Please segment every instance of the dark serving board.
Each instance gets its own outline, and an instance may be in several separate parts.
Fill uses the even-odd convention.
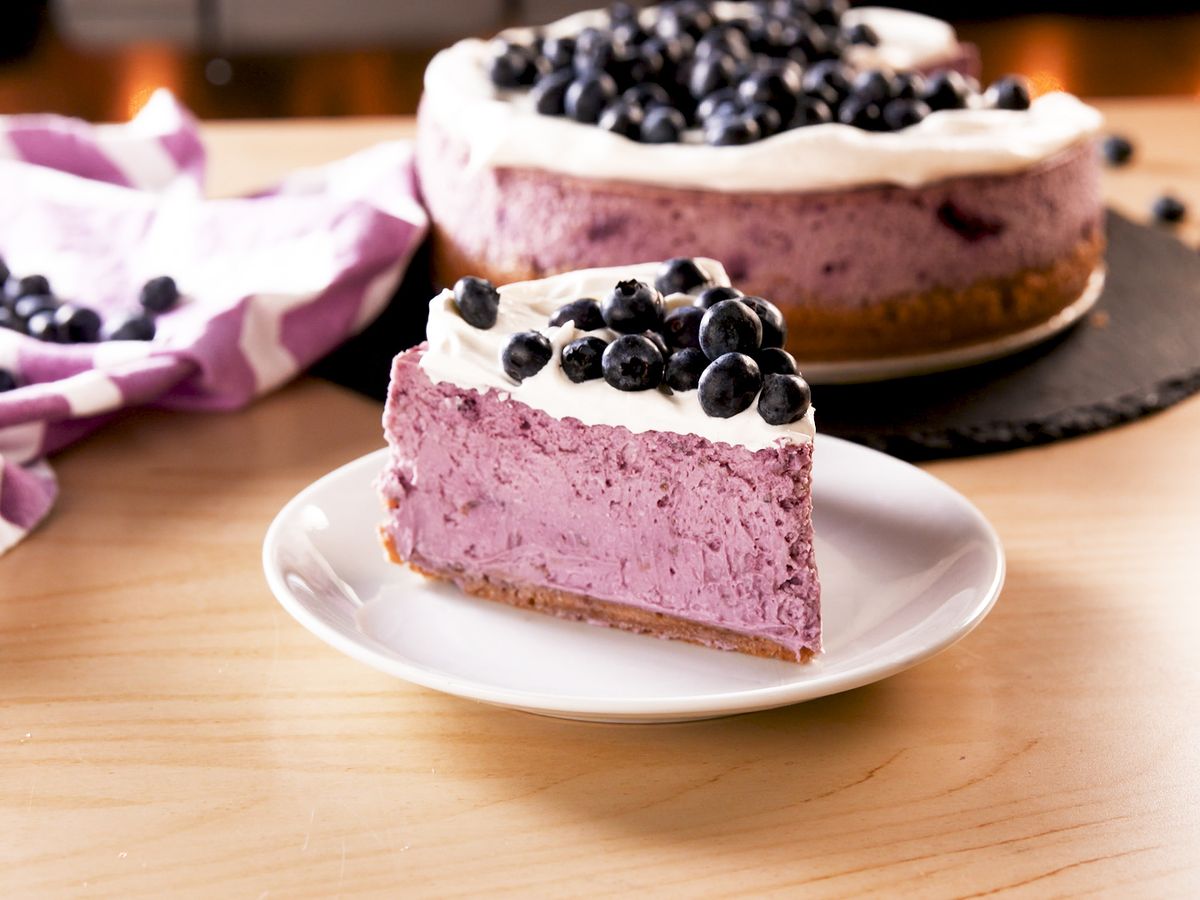
[[[1096,308],[1074,328],[1036,347],[994,362],[939,374],[860,385],[821,385],[813,388],[819,432],[843,437],[907,459],[933,459],[996,451],[1052,441],[1110,427],[1167,407],[1200,389],[1200,255],[1163,230],[1141,225],[1112,212],[1108,213],[1107,279]],[[378,399],[385,396],[391,356],[423,338],[428,300],[432,295],[427,253],[418,253],[388,309],[372,326],[317,365],[313,372]]]
[[[968,455],[1037,444],[1097,431],[1161,410],[1200,389],[1200,255],[1161,229],[1138,224],[1110,210],[1107,220],[1107,278],[1096,308],[1074,328],[1042,344],[1001,360],[944,373],[869,384],[813,387],[819,431],[865,444],[906,459],[928,459]]]

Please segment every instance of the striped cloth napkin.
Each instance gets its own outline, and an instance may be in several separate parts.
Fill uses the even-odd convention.
[[[56,116],[0,116],[0,190],[6,214],[0,218],[0,254],[16,277],[45,274],[56,296],[95,309],[105,320],[135,310],[141,286],[152,277],[171,275],[183,296],[178,307],[158,317],[156,338],[81,344],[46,343],[0,327],[0,368],[15,374],[19,387],[0,393],[0,554],[16,544],[49,513],[58,490],[46,457],[114,419],[123,409],[143,405],[180,410],[230,410],[284,383],[376,318],[389,301],[426,229],[427,217],[415,198],[409,143],[386,143],[329,166],[296,173],[273,190],[248,198],[204,200],[205,155],[194,120],[169,93],[159,92],[129,124],[96,126]]]

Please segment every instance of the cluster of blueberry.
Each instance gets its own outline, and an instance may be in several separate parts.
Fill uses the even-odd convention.
[[[743,145],[794,128],[836,121],[870,131],[896,131],[914,125],[934,110],[964,108],[980,90],[976,82],[950,70],[927,78],[919,74],[872,70],[855,72],[841,60],[848,47],[855,44],[877,45],[880,39],[868,24],[841,25],[846,0],[758,0],[747,5],[752,14],[736,18],[718,18],[703,0],[675,0],[656,7],[651,25],[626,3],[611,6],[608,28],[585,28],[576,36],[535,37],[530,44],[498,39],[488,67],[492,82],[501,89],[530,88],[534,106],[541,114],[566,116],[647,143],[675,143],[695,128],[709,145]],[[1006,77],[991,86],[981,102],[987,107],[1028,109],[1031,94],[1023,78]]]
[[[805,416],[811,401],[810,387],[799,374],[795,359],[783,349],[786,327],[780,309],[761,297],[747,297],[732,287],[712,286],[703,270],[690,258],[676,258],[663,263],[653,286],[636,280],[621,281],[600,303],[590,298],[575,300],[559,308],[548,320],[551,327],[573,322],[576,330],[592,332],[608,329],[617,334],[611,341],[596,334],[584,335],[563,347],[559,361],[564,373],[575,384],[601,378],[621,391],[640,391],[658,388],[682,392],[697,390],[701,407],[708,416],[726,418],[746,410],[758,397],[757,411],[769,425],[789,424]],[[502,352],[500,361],[507,375],[518,383],[542,370],[554,357],[553,345],[541,331],[512,334]],[[499,294],[487,280],[467,276],[454,285],[456,304],[465,321],[478,328],[492,328],[498,316]],[[691,294],[692,302],[667,310],[664,296]]]
[[[54,295],[48,279],[40,274],[11,279],[8,266],[0,258],[0,326],[46,342],[65,343],[90,343],[102,340],[149,340],[154,337],[156,328],[153,316],[175,307],[180,295],[174,280],[167,275],[149,280],[142,288],[139,299],[140,309],[122,316],[107,327],[95,310],[79,304],[64,301]]]

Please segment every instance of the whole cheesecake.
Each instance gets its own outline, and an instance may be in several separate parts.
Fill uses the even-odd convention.
[[[646,264],[574,272],[493,289],[489,283],[469,278],[431,300],[428,342],[395,357],[383,424],[391,454],[378,483],[388,516],[379,529],[388,557],[430,577],[451,582],[470,595],[560,617],[771,658],[803,662],[820,650],[820,590],[813,549],[811,483],[814,424],[807,386],[784,351],[782,321],[770,303],[744,301],[714,260],[677,260],[668,265]]]
[[[1013,333],[1045,321],[1078,299],[1102,262],[1104,242],[1099,160],[1093,143],[1103,121],[1095,110],[1063,92],[1031,100],[1020,83],[1009,80],[983,93],[958,73],[974,70],[973,54],[944,22],[897,10],[797,3],[791,18],[771,19],[781,4],[680,3],[629,13],[590,12],[538,29],[512,29],[493,43],[465,40],[437,55],[428,67],[418,123],[417,165],[420,188],[433,221],[435,271],[445,284],[470,271],[503,283],[630,259],[702,256],[718,259],[746,293],[770,296],[789,321],[789,349],[805,360],[861,359],[946,349]],[[593,76],[580,61],[580,46],[609,43],[601,59],[662,43],[663,33],[679,36],[687,54],[668,74],[644,75],[597,113],[585,103]],[[813,60],[811,26],[793,47],[765,44],[756,29],[775,21],[814,21],[818,31],[836,38]],[[659,142],[664,115],[650,112],[659,101],[675,105],[683,126],[674,139]],[[535,60],[532,74],[501,69],[514,53]],[[727,51],[733,62],[707,81],[715,54]],[[665,102],[644,88],[649,81],[672,88]],[[577,48],[569,61],[559,52],[563,42]],[[799,91],[778,91],[779,81]]]

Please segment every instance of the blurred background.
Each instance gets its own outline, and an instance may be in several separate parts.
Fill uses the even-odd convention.
[[[50,111],[97,120],[123,120],[135,113],[158,86],[170,88],[203,119],[406,114],[415,111],[424,66],[436,49],[466,35],[489,35],[508,24],[545,22],[573,10],[604,4],[595,0],[319,0],[4,0],[0,40],[0,113]],[[981,49],[985,81],[1008,72],[1026,73],[1039,91],[1061,88],[1088,97],[1146,95],[1200,95],[1200,10],[1198,4],[1155,0],[1125,5],[1128,16],[1097,16],[1098,3],[992,2],[890,3],[947,19]]]

